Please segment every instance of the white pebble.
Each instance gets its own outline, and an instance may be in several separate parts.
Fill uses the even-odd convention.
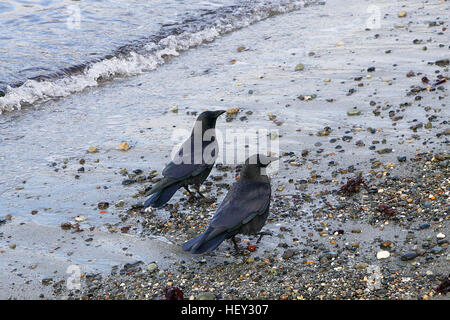
[[[385,259],[389,257],[390,255],[391,254],[387,251],[379,251],[377,254],[377,259]]]
[[[446,237],[445,234],[441,233],[439,233],[438,235],[437,233],[437,238],[440,239],[444,239]]]

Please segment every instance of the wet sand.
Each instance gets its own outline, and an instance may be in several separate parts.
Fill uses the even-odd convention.
[[[182,287],[186,297],[200,298],[208,290],[217,298],[431,298],[430,293],[449,272],[448,243],[448,160],[432,155],[448,153],[448,82],[432,87],[440,75],[448,76],[448,66],[438,66],[434,62],[448,58],[446,11],[449,3],[377,2],[381,15],[380,28],[365,31],[370,2],[350,1],[344,8],[337,0],[263,21],[182,54],[154,72],[105,84],[61,100],[54,101],[0,118],[2,180],[0,184],[0,218],[11,215],[0,227],[1,298],[58,298],[70,296],[77,298],[159,298],[166,286]],[[143,213],[136,205],[144,200],[142,193],[168,161],[174,144],[170,137],[175,128],[190,128],[195,118],[191,113],[209,109],[227,109],[239,106],[241,112],[231,121],[219,120],[217,128],[239,128],[246,126],[279,130],[281,160],[278,173],[272,176],[273,201],[271,218],[265,228],[274,234],[264,238],[255,251],[234,257],[231,244],[225,243],[213,254],[199,257],[182,253],[180,247],[183,241],[199,233],[212,215],[216,206],[189,200],[180,190],[171,202],[178,205]],[[429,161],[427,175],[442,175],[431,182],[421,181],[429,190],[409,194],[405,185],[405,204],[395,207],[397,218],[388,219],[376,209],[385,201],[381,189],[389,190],[390,183],[414,176]],[[213,169],[205,194],[221,201],[236,174],[234,168]],[[80,292],[67,290],[64,283],[69,265],[78,265],[84,274],[108,276],[113,266],[125,271],[112,276],[108,282],[91,276]],[[363,189],[354,196],[343,197],[334,193],[360,170],[369,185],[377,189],[378,199]],[[367,266],[381,266],[386,279],[380,290],[367,290]],[[124,186],[124,179],[138,179],[131,172],[142,169],[145,181]],[[401,261],[401,254],[425,250],[411,260]],[[380,261],[376,258],[378,251],[391,251],[389,258]],[[136,284],[144,276],[148,285],[145,290],[136,290]],[[123,140],[132,147],[127,151],[117,150]],[[350,117],[347,112],[356,107],[362,114]],[[122,266],[137,261],[144,262],[128,270]],[[386,240],[395,243],[393,247],[379,248]],[[411,91],[411,86],[426,87],[430,90]],[[109,202],[109,208],[98,209],[99,202]],[[243,237],[242,248],[255,240]],[[429,153],[416,162],[411,160],[421,153]],[[233,285],[221,284],[234,275]],[[208,278],[196,278],[193,274],[209,274]],[[60,224],[71,224],[70,230],[63,230]],[[378,154],[382,149],[393,149],[388,154]],[[304,64],[304,70],[295,71],[297,64]],[[99,148],[97,153],[86,152],[91,147]],[[406,17],[398,18],[399,11],[406,11]],[[429,85],[420,80],[425,76],[430,80]],[[406,162],[399,162],[398,157],[406,157]],[[344,236],[334,233],[344,229]],[[170,110],[178,105],[177,114]]]

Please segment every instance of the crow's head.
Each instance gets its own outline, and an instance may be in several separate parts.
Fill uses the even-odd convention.
[[[249,157],[246,161],[241,173],[241,176],[249,179],[253,179],[260,180],[261,176],[265,176],[266,174],[265,168],[272,162],[279,160],[279,158],[277,157],[266,156],[261,154],[256,154]]]
[[[261,154],[257,154],[253,155],[248,158],[247,159],[245,163],[247,165],[255,165],[258,167],[267,167],[270,163],[274,161],[279,160],[279,158],[277,157],[266,156]]]
[[[226,112],[225,110],[220,110],[216,111],[205,111],[200,114],[197,118],[196,123],[196,125],[201,123],[204,129],[214,128],[216,123],[217,118],[222,114]]]

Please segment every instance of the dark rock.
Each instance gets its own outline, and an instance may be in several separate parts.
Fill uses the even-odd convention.
[[[292,258],[294,254],[294,251],[292,249],[289,249],[285,250],[285,251],[282,256],[282,258],[286,260]]]
[[[378,150],[377,153],[380,154],[385,154],[390,153],[394,150],[391,148],[383,148],[385,149]]]
[[[130,185],[136,182],[136,180],[132,179],[126,179],[122,181],[122,185]]]
[[[418,253],[416,252],[409,252],[407,253],[406,253],[401,256],[401,260],[404,261],[412,260],[413,259],[417,257],[418,255]]]
[[[98,205],[98,209],[103,210],[107,209],[109,207],[109,203],[107,202],[99,202]]]
[[[443,67],[448,66],[450,61],[448,60],[450,59],[441,59],[443,60],[438,60],[434,63],[438,66]]]

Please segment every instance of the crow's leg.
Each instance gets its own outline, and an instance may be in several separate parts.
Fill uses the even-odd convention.
[[[274,235],[269,231],[263,231],[256,234],[260,236],[259,237],[256,243],[257,244],[259,244],[261,240],[264,235]]]
[[[236,241],[235,236],[232,236],[231,239],[232,243],[233,241],[234,248],[236,252],[234,253],[239,254],[241,251],[237,242]]]
[[[200,197],[200,200],[202,200],[208,203],[211,203],[215,201],[215,199],[213,198],[209,198],[202,194],[200,190],[200,186],[196,186],[196,191]]]
[[[190,198],[191,196],[192,198],[193,194],[187,185],[185,185],[184,188],[189,194]]]
[[[200,190],[199,186],[196,191],[197,191],[197,192],[200,196],[201,198],[206,199],[207,197],[203,195],[200,191]]]

